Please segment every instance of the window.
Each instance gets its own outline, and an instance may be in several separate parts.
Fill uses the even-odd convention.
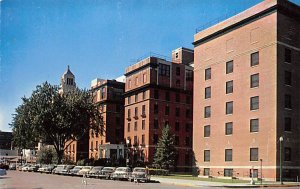
[[[91,141],[91,146],[90,150],[91,150],[95,149],[93,147],[93,141]]]
[[[207,80],[211,79],[211,68],[207,68],[206,70],[205,68],[205,80]]]
[[[254,52],[256,53],[252,53],[251,56],[251,66],[254,66],[259,64],[259,52]]]
[[[175,55],[176,60],[179,56],[177,51],[175,54]]]
[[[127,132],[130,132],[130,123],[128,123],[127,128]]]
[[[211,98],[211,87],[206,87],[205,90],[205,99]]]
[[[98,150],[98,141],[96,141],[96,144],[95,149]]]
[[[208,118],[211,117],[211,107],[210,106],[206,106],[204,109],[204,118]]]
[[[175,136],[175,145],[179,145],[179,136]]]
[[[251,81],[250,86],[252,88],[260,86],[259,85],[259,74],[258,73],[256,74],[251,75],[250,81],[251,79],[250,83]]]
[[[139,117],[138,116],[138,107],[135,107],[135,118]]]
[[[209,162],[210,160],[210,150],[204,150],[204,162]]]
[[[165,109],[165,115],[169,115],[169,106],[166,106]]]
[[[210,168],[204,168],[204,176],[209,176],[210,174]]]
[[[185,144],[186,146],[190,146],[190,139],[191,138],[187,137],[185,139]]]
[[[230,61],[226,62],[226,74],[232,73],[233,71],[233,61]]]
[[[258,169],[251,169],[250,170],[250,176],[252,179],[252,170],[253,170],[253,178],[258,178]]]
[[[226,114],[233,114],[233,101],[229,102],[226,102]]]
[[[142,130],[145,130],[145,120],[142,120]]]
[[[131,109],[126,110],[128,111],[128,118],[131,118]]]
[[[147,114],[145,112],[145,105],[142,105],[142,115],[143,115]]]
[[[106,88],[103,87],[101,90],[101,99],[104,99],[105,97],[105,93],[106,89],[105,91]]]
[[[134,121],[134,131],[137,131],[138,126],[136,121],[135,123]]]
[[[129,90],[131,87],[131,80],[129,80],[128,85]]]
[[[176,80],[176,86],[179,87],[180,87],[180,80]]]
[[[158,129],[158,119],[154,119],[154,129]]]
[[[259,130],[259,119],[251,119],[250,122],[250,132],[258,132]]]
[[[186,70],[186,81],[193,81],[193,71],[189,70]]]
[[[292,121],[290,117],[285,117],[285,124],[284,122],[285,127],[284,130],[287,131],[291,131],[292,125]]]
[[[250,110],[255,110],[259,109],[259,97],[257,96],[253,97],[251,97],[250,100]]]
[[[258,161],[258,148],[250,148],[250,161]]]
[[[225,124],[225,135],[232,135],[233,133],[233,123],[231,122],[229,122]]]
[[[142,138],[142,144],[145,144],[145,135],[143,133]]]
[[[292,56],[292,51],[289,49],[285,49],[285,62],[290,63],[291,63],[292,58],[291,54]]]
[[[137,145],[138,141],[137,136],[134,136],[134,145]]]
[[[179,131],[180,129],[180,125],[178,121],[176,121],[175,126],[175,131]]]
[[[285,83],[286,85],[290,85],[291,87],[292,83],[292,72],[288,71],[285,71]]]
[[[176,75],[179,76],[180,76],[180,67],[176,67]]]
[[[158,114],[158,104],[154,104],[154,114]]]
[[[135,97],[135,102],[138,102],[138,94],[136,94]]]
[[[229,81],[227,82],[226,83],[226,94],[233,93],[233,81]]]
[[[159,99],[159,94],[158,90],[154,90],[154,97],[155,99]]]
[[[176,93],[175,101],[178,102],[180,102],[180,94],[178,93]]]
[[[164,76],[168,76],[169,78],[170,74],[170,66],[168,65],[163,64],[159,64],[159,75]]]
[[[185,128],[185,129],[186,132],[190,132],[190,129],[191,127],[189,123],[186,123]]]
[[[146,91],[143,91],[142,97],[143,95],[143,100],[147,99],[146,98]]]
[[[224,169],[224,177],[232,177],[233,175],[233,169]]]
[[[158,143],[158,136],[159,135],[155,134],[153,136],[153,143],[156,144]]]
[[[225,161],[232,161],[232,149],[225,149]]]
[[[285,96],[285,108],[292,109],[292,102],[291,95],[287,94]]]
[[[285,147],[284,150],[284,161],[291,161],[291,148],[287,147]]]
[[[190,95],[187,95],[186,98],[186,102],[187,104],[191,104],[191,99]]]
[[[128,100],[128,104],[131,104],[131,96],[130,96],[126,99]]]
[[[177,107],[175,110],[175,114],[177,118],[178,117],[180,116],[180,108]]]
[[[170,94],[167,90],[165,94],[165,99],[166,101],[170,101]]]
[[[137,76],[135,79],[135,85],[137,86],[139,81]]]
[[[143,83],[146,83],[147,81],[147,74],[143,74]]]
[[[190,109],[186,109],[186,117],[189,118],[191,117],[191,110]]]
[[[204,137],[210,137],[210,125],[206,125],[205,127],[204,125]]]

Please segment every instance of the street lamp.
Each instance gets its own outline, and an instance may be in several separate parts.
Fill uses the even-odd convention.
[[[283,140],[284,140],[282,136],[279,138],[280,146],[280,184],[283,184],[282,177],[282,144]]]
[[[129,163],[129,150],[128,146],[130,142],[130,140],[128,139],[126,139],[126,149],[127,147],[126,152],[126,167],[128,167]]]
[[[262,164],[263,160],[261,158],[260,161],[261,164],[260,165],[261,173],[260,177],[261,176],[260,180],[261,182],[261,186],[262,184],[262,178],[263,180],[262,171]]]

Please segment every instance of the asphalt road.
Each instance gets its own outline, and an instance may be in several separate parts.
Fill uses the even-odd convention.
[[[135,188],[144,189],[174,189],[195,188],[199,188],[203,189],[208,188],[213,188],[211,187],[202,186],[200,187],[189,187],[185,186],[169,185],[161,183],[140,183],[138,184],[127,181],[120,181],[104,180],[89,178],[86,179],[88,183],[86,185],[82,183],[82,178],[78,177],[65,176],[46,174],[28,172],[12,171],[8,171],[6,176],[0,178],[0,189],[97,189],[130,189],[137,189]],[[288,189],[300,189],[299,187],[290,188]],[[222,188],[221,186],[216,188]]]

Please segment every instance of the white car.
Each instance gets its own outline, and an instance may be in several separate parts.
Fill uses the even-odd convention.
[[[0,176],[3,176],[7,174],[5,169],[0,169]]]
[[[141,182],[139,181],[149,182],[150,180],[150,176],[148,168],[139,167],[135,167],[133,170],[132,175],[131,173],[130,179],[131,183],[132,181]]]
[[[82,169],[76,174],[79,175],[85,175],[94,167],[92,166],[86,166],[82,167]]]
[[[128,167],[119,167],[119,169],[118,167],[112,175],[111,178],[114,180],[129,180],[129,179],[131,175],[131,169]]]

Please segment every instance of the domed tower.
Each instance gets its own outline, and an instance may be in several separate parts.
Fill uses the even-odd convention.
[[[68,92],[75,89],[76,87],[75,78],[74,74],[70,71],[70,68],[68,64],[67,70],[64,73],[61,78],[60,93],[63,93]]]

